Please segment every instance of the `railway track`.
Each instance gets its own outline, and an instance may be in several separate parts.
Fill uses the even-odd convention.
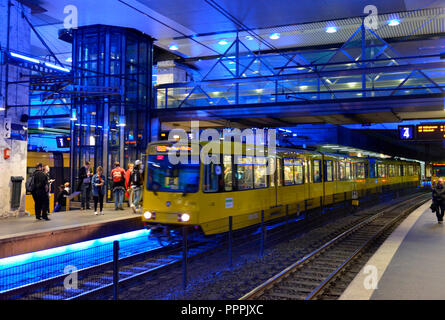
[[[64,284],[67,275],[64,275],[41,281],[5,292],[0,293],[0,300],[5,299],[61,300],[83,299],[100,296],[103,293],[110,291],[113,285],[113,274],[112,261],[77,271],[78,284],[77,288],[67,290]],[[119,259],[119,284],[123,284],[140,278],[144,278],[156,273],[167,270],[182,263],[182,252],[179,244],[171,247],[161,248],[138,254],[132,255]],[[218,250],[225,246],[220,240],[214,238],[214,241],[190,243],[188,251],[188,259],[194,259]],[[325,239],[337,238],[354,226],[350,225],[338,230],[326,236]],[[357,220],[361,223],[368,221],[369,214],[367,214]],[[383,205],[381,210],[388,210],[395,205]]]
[[[416,208],[430,199],[430,194],[423,194],[415,196],[404,202],[395,204],[385,208],[376,214],[360,222],[324,244],[239,299],[242,300],[309,300],[323,298],[328,296],[329,286],[337,279],[339,275],[345,273],[348,267],[362,255],[374,243],[386,232],[393,227]]]
[[[0,300],[8,299],[17,300],[70,300],[86,298],[100,293],[110,289],[113,285],[113,274],[112,261],[99,265],[76,271],[77,288],[67,289],[64,282],[67,277],[66,274],[0,293]],[[182,251],[179,245],[172,246],[153,250],[119,259],[119,284],[163,270],[182,263]],[[202,243],[189,243],[188,258],[192,259],[219,247],[219,241],[209,241]]]

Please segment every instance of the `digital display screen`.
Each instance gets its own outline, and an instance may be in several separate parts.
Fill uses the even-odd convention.
[[[399,138],[402,140],[410,140],[414,139],[414,129],[415,129],[413,125],[407,125],[405,126],[400,126],[398,127],[399,131]]]
[[[70,137],[69,137],[63,136],[65,137],[56,137],[57,145],[58,148],[69,148],[70,146]]]
[[[445,123],[430,123],[426,124],[416,125],[416,136],[417,140],[444,140],[445,138]]]
[[[175,147],[177,146],[168,146],[160,145],[156,147],[156,151],[159,152],[179,151],[191,151],[191,147],[185,146]]]

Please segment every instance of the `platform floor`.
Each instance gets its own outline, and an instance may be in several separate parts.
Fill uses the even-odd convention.
[[[445,299],[445,224],[438,224],[435,214],[430,211],[431,200],[410,214],[388,238],[357,275],[340,298],[342,300],[406,300]],[[377,289],[370,288],[371,283],[377,283]]]
[[[116,221],[135,217],[141,214],[135,214],[130,208],[126,208],[122,211],[117,211],[108,209],[104,209],[104,215],[94,215],[94,210],[76,210],[54,213],[49,215],[50,221],[38,220],[33,216],[28,216],[15,218],[11,218],[0,220],[0,239],[31,234],[78,227],[92,224]]]

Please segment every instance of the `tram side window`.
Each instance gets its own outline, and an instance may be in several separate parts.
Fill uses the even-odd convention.
[[[309,182],[307,183],[311,183],[313,182],[312,175],[312,162],[310,160],[306,160],[308,161],[305,161],[305,181]]]
[[[400,165],[400,176],[404,176],[405,174],[404,166],[402,165]]]
[[[294,173],[293,160],[291,159],[286,159],[282,160],[284,161],[284,185],[288,186],[289,185],[293,185],[294,183]]]
[[[342,160],[341,162],[340,160],[339,166],[339,170],[340,168],[339,173],[340,173],[339,180],[343,181],[346,180],[346,164],[344,160]]]
[[[283,185],[282,172],[282,159],[277,158],[276,161],[277,169],[276,167],[277,180],[277,184],[278,186],[282,186]]]
[[[313,181],[314,183],[318,183],[322,181],[321,164],[321,160],[313,160]]]
[[[276,158],[270,157],[268,159],[268,164],[267,168],[268,172],[267,171],[269,178],[269,187],[275,187],[275,178],[277,171],[278,173],[276,166]]]
[[[360,162],[361,163],[357,163],[357,179],[365,179],[365,167],[364,163]]]
[[[232,156],[230,155],[224,155],[223,159],[224,171],[224,190],[227,191],[232,191],[233,189],[233,175]]]
[[[303,184],[304,182],[304,172],[303,161],[301,160],[294,160],[294,178],[295,184]]]
[[[395,172],[394,165],[390,164],[389,166],[388,164],[389,177],[393,177],[395,176]]]
[[[378,177],[381,178],[385,178],[386,176],[386,174],[385,165],[380,163],[377,165]]]
[[[222,166],[211,163],[209,164],[205,164],[204,167],[203,188],[203,192],[218,192],[219,190],[219,181],[221,174],[221,167]]]
[[[266,158],[260,157],[255,157],[254,160],[254,187],[257,188],[266,188],[267,186],[267,162]]]
[[[351,163],[347,161],[346,163],[345,176],[345,180],[352,180],[351,167]]]
[[[241,158],[241,156],[238,160],[237,168],[236,173],[236,178],[237,182],[238,190],[244,190],[253,189],[253,161],[252,157],[245,157]]]
[[[329,182],[333,181],[333,164],[332,160],[325,160],[325,181]]]

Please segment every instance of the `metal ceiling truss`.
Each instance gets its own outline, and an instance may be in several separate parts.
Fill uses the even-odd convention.
[[[282,67],[272,68],[268,62],[269,55],[261,56],[253,53],[237,38],[209,70],[201,81],[186,83],[166,84],[155,86],[156,108],[209,107],[263,103],[277,104],[288,101],[306,101],[313,104],[320,100],[341,100],[347,98],[370,98],[383,96],[445,93],[445,66],[439,60],[440,54],[435,55],[403,57],[375,32],[362,24],[341,47],[335,50],[323,51],[328,53],[317,59],[324,59],[324,63],[316,63],[308,61],[304,54],[298,52],[287,55],[287,60]],[[263,74],[254,68],[257,60],[264,68]]]

